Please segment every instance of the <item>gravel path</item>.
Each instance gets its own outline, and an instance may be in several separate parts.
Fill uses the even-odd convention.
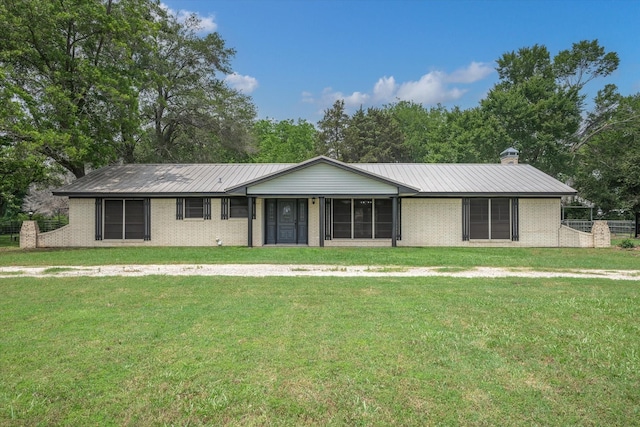
[[[18,267],[0,267],[0,277],[71,277],[86,276],[93,277],[116,276],[137,276],[158,275],[181,276],[247,276],[254,277],[277,276],[331,276],[354,277],[451,277],[471,278],[476,277],[492,278],[505,277],[550,278],[558,277],[573,278],[603,278],[617,280],[634,280],[640,282],[640,270],[596,270],[564,269],[540,271],[526,268],[511,268],[479,267],[464,269],[449,267],[411,267],[389,266],[347,266],[325,265],[286,265],[264,264],[248,265],[242,264],[204,265],[179,264],[181,265],[115,265],[93,266]]]

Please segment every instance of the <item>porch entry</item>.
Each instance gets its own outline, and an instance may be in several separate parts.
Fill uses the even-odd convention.
[[[292,199],[265,199],[265,244],[308,244],[308,199]]]

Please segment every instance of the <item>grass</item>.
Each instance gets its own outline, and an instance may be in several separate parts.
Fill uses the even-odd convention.
[[[640,264],[640,250],[625,250],[615,247],[600,249],[572,248],[465,248],[461,247],[395,248],[334,248],[292,247],[286,248],[206,247],[127,247],[119,248],[44,249],[26,251],[12,248],[0,248],[0,266],[86,266],[110,264],[220,264],[239,263],[243,264],[268,263],[349,265],[363,265],[392,267],[419,266],[453,267],[466,269],[478,266],[546,268],[633,269],[637,269]]]
[[[529,279],[378,278],[212,278],[194,277],[88,278],[8,278],[0,280],[0,311],[6,321],[0,322],[0,425],[524,425],[637,425],[640,417],[640,302],[638,283],[606,280]]]

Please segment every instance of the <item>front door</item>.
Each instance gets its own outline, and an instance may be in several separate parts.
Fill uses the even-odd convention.
[[[277,210],[278,214],[277,219],[278,222],[277,227],[277,243],[290,244],[297,243],[297,206],[296,199],[277,199]]]
[[[307,218],[307,199],[266,199],[265,204],[266,211],[265,220],[265,243],[270,244],[306,244],[308,231]]]

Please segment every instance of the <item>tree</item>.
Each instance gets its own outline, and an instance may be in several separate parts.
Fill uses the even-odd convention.
[[[588,144],[583,144],[576,152],[578,167],[575,186],[579,189],[582,196],[595,204],[605,212],[622,212],[632,218],[631,213],[640,212],[640,93],[625,98],[616,94],[612,87],[608,87],[596,97],[596,115],[602,119],[598,131],[591,136]]]
[[[141,106],[147,130],[142,148],[136,153],[141,160],[159,162],[213,162],[223,160],[244,158],[252,146],[248,131],[255,116],[255,108],[248,97],[230,88],[218,77],[219,73],[231,73],[230,61],[236,51],[227,47],[218,33],[211,33],[202,38],[197,35],[201,22],[193,14],[183,24],[170,15],[153,43],[154,48],[148,64],[150,77],[149,83],[141,92]]]
[[[571,172],[571,151],[580,139],[582,117],[585,113],[585,95],[582,91],[588,82],[611,73],[619,65],[616,53],[606,53],[595,40],[575,43],[571,50],[562,51],[552,59],[546,47],[538,45],[506,53],[496,62],[500,80],[481,103],[483,112],[494,119],[507,139],[499,142],[500,146],[491,147],[491,151],[499,152],[507,146],[512,145],[520,150],[522,161],[533,165],[554,176],[566,175]]]
[[[409,150],[403,145],[404,137],[397,122],[388,111],[376,108],[370,108],[365,112],[361,107],[350,119],[345,133],[343,154],[341,160],[348,162],[376,163],[391,162],[404,162],[409,161]]]
[[[314,126],[306,121],[299,119],[296,123],[292,120],[284,120],[279,122],[267,119],[256,121],[253,130],[257,143],[257,152],[251,156],[251,161],[259,163],[297,163],[308,159],[314,156],[314,142],[316,138],[316,130]]]
[[[470,140],[461,137],[463,122],[462,117],[464,113],[458,107],[450,111],[440,105],[428,109],[421,105],[410,101],[401,101],[386,107],[397,123],[404,137],[404,145],[407,152],[408,160],[414,162],[439,163],[454,163],[475,161],[476,157]]]
[[[343,158],[345,148],[344,145],[345,135],[349,120],[349,116],[345,112],[345,107],[344,100],[336,100],[332,107],[324,111],[324,117],[318,123],[318,131],[316,141],[316,150],[317,154],[324,155],[339,160]]]
[[[0,130],[16,143],[28,143],[31,148],[53,160],[79,177],[85,175],[85,165],[96,167],[115,161],[122,128],[138,128],[138,115],[130,113],[136,110],[139,81],[142,72],[134,61],[155,31],[158,17],[163,13],[157,3],[145,0],[131,0],[124,2],[112,0],[91,1],[69,0],[48,1],[28,0],[19,2],[2,0],[0,4],[0,24],[4,33],[0,41],[0,87],[11,106],[12,115],[0,122]]]

